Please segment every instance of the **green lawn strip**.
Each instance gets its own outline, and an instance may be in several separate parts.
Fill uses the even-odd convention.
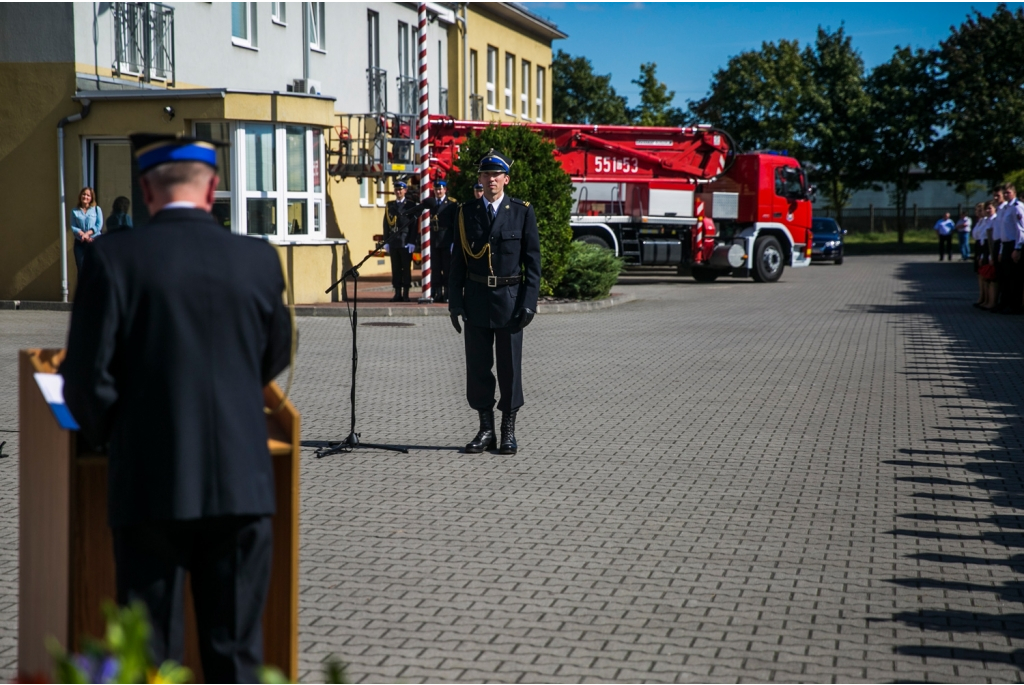
[[[904,244],[898,244],[898,235],[896,231],[867,233],[850,233],[844,237],[844,251],[850,255],[897,254],[911,254],[938,253],[938,237],[933,229],[911,229],[904,232]],[[954,237],[954,252],[959,253],[958,243]]]

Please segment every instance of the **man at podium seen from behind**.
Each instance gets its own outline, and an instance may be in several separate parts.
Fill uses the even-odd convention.
[[[186,571],[190,572],[205,682],[258,682],[257,669],[263,660],[261,620],[269,584],[272,550],[270,516],[275,512],[275,492],[262,389],[289,364],[291,323],[283,301],[284,281],[278,254],[267,242],[229,234],[210,214],[218,182],[215,144],[188,138],[139,134],[131,137],[144,201],[152,219],[141,229],[116,233],[98,241],[84,263],[71,317],[66,358],[62,366],[66,403],[81,426],[82,438],[92,445],[109,444],[109,522],[113,533],[118,603],[144,602],[153,627],[151,646],[157,664],[168,658],[181,662],[184,653],[183,584]]]

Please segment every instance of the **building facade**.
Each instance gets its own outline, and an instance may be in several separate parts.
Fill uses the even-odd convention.
[[[297,302],[336,300],[340,293],[323,294],[349,263],[365,257],[380,229],[391,176],[415,176],[412,129],[418,110],[418,10],[414,3],[294,3],[0,3],[0,117],[6,132],[0,139],[0,180],[18,199],[4,228],[5,249],[0,252],[0,300],[57,300],[74,291],[75,271],[68,221],[82,187],[93,187],[105,216],[118,196],[129,198],[136,226],[149,219],[138,192],[127,135],[137,131],[167,132],[231,142],[220,158],[221,179],[214,214],[227,229],[278,244]],[[477,45],[503,46],[501,52],[515,55],[514,69],[530,75],[530,112],[543,118],[550,107],[550,78],[534,76],[550,66],[553,27],[515,5],[482,11],[462,5],[429,3],[426,36],[429,112],[462,116],[470,101],[451,83],[463,77],[461,56]],[[388,272],[386,257],[367,262],[366,274]],[[502,24],[502,12],[517,18]]]

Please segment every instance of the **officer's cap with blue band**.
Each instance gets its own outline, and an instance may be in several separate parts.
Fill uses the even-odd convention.
[[[483,190],[483,185],[479,183],[475,183],[473,187],[474,190]]]
[[[445,187],[448,185],[447,184],[446,180],[442,179],[437,179],[435,182],[435,186],[441,187]]]
[[[399,189],[405,189],[407,188],[407,184],[405,182],[401,181],[395,181],[394,184],[394,188]]]
[[[512,163],[505,156],[492,149],[479,161],[479,172],[498,172],[508,174]]]
[[[189,137],[161,134],[138,133],[130,136],[140,175],[160,165],[175,162],[198,162],[206,164],[214,169],[217,169],[217,147],[225,147],[226,143],[205,141]]]

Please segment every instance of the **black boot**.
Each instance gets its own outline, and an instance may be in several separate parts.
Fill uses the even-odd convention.
[[[410,301],[409,294],[409,288],[407,287],[402,287],[401,301],[405,302],[409,302]]]
[[[517,443],[515,435],[515,423],[517,410],[513,410],[509,412],[503,412],[501,426],[501,438],[499,454],[507,455],[516,454],[517,450]]]
[[[389,300],[392,302],[401,302],[402,300],[401,289],[396,287],[394,296]]]
[[[481,453],[486,449],[494,449],[496,446],[496,440],[493,409],[484,411],[479,411],[480,423],[480,428],[478,433],[472,441],[466,445],[465,452],[474,454]]]

